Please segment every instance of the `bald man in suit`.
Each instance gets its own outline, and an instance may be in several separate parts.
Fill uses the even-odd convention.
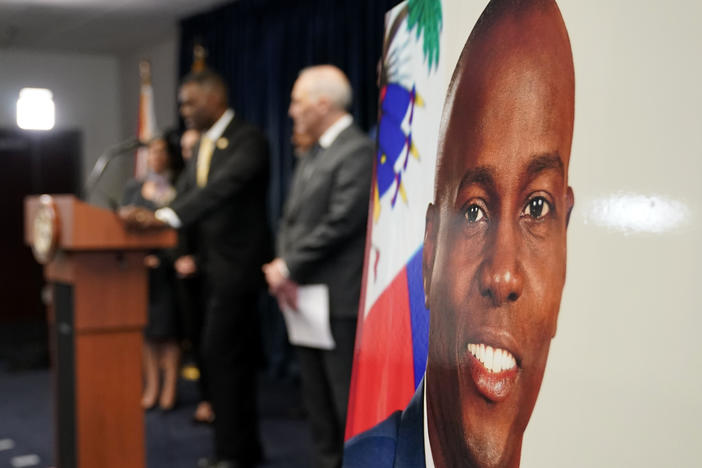
[[[351,88],[345,75],[338,68],[326,65],[307,68],[301,72],[293,88],[289,113],[293,120],[296,134],[305,135],[314,144],[302,158],[296,169],[277,239],[277,259],[264,267],[270,291],[276,295],[280,304],[295,307],[297,284],[326,284],[329,290],[330,327],[336,346],[332,351],[300,346],[296,347],[301,369],[304,398],[308,412],[315,446],[316,468],[335,468],[341,465],[345,424],[364,254],[366,225],[372,173],[373,143],[359,130],[346,110],[351,103]]]

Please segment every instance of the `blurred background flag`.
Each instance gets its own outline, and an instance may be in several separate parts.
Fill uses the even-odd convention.
[[[155,136],[157,129],[151,79],[151,68],[149,60],[143,59],[139,65],[139,73],[141,82],[139,100],[139,111],[137,125],[137,138],[143,142],[148,142]],[[141,147],[137,149],[135,160],[135,178],[143,178],[147,172],[147,163],[148,147]]]

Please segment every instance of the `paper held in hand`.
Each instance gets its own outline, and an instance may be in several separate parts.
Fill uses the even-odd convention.
[[[311,285],[299,286],[297,292],[297,310],[287,307],[283,307],[283,313],[286,324],[289,340],[291,344],[328,350],[335,349],[335,343],[331,333],[329,317],[329,293],[327,285],[322,284],[318,285]]]

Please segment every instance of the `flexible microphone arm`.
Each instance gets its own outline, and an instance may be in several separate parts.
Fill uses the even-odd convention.
[[[115,157],[125,154],[145,145],[145,144],[137,138],[130,138],[112,146],[103,152],[96,162],[91,172],[86,181],[84,188],[85,199],[89,198],[106,169]]]

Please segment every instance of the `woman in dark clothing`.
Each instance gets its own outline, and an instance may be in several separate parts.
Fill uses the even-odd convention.
[[[142,408],[149,409],[157,404],[166,411],[173,408],[176,398],[176,388],[180,355],[178,340],[178,321],[175,278],[172,260],[166,251],[156,251],[146,257],[145,262],[149,270],[149,295],[148,322],[146,327],[143,360],[145,384],[142,400]],[[148,173],[143,180],[132,180],[126,185],[122,202],[122,206],[133,205],[140,206],[155,210],[168,204],[174,199],[176,192],[174,187],[175,181],[183,165],[177,135],[166,134],[152,140],[149,144],[147,165]],[[161,388],[159,367],[163,370],[163,384]]]

